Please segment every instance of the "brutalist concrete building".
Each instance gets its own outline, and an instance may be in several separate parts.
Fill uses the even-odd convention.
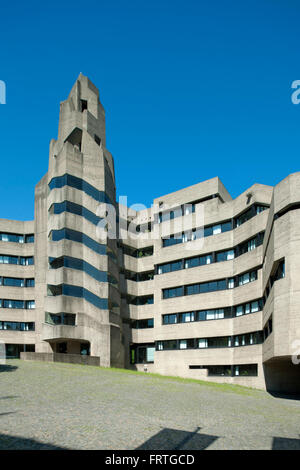
[[[117,202],[113,157],[106,148],[104,110],[99,100],[99,92],[86,76],[80,74],[67,100],[61,103],[58,138],[50,143],[48,172],[35,187],[35,212],[33,221],[19,221],[0,219],[0,341],[5,347],[7,357],[19,357],[23,359],[60,360],[107,366],[131,368],[148,372],[244,385],[265,389],[292,392],[300,390],[300,368],[298,357],[300,340],[300,173],[291,174],[274,187],[256,183],[234,200],[217,177],[156,199],[151,208],[136,211]]]

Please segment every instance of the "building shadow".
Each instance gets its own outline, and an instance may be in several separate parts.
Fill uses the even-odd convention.
[[[68,450],[70,449],[61,447],[48,443],[44,443],[37,441],[33,439],[29,439],[17,436],[8,435],[0,434],[0,450]]]
[[[16,366],[14,366],[6,364],[0,364],[0,373],[3,372],[10,372],[14,371],[19,368]]]
[[[6,396],[0,397],[0,400],[4,400],[17,398],[20,396],[16,396],[12,395],[10,396]]]
[[[263,367],[266,386],[266,389],[268,393],[279,398],[296,399],[300,399],[300,368],[292,363],[290,355],[286,357],[276,358],[267,361],[263,363]]]
[[[298,393],[285,393],[273,391],[268,391],[270,390],[266,391],[272,396],[275,398],[278,398],[290,400],[300,400],[300,394]]]
[[[134,450],[203,450],[210,446],[212,443],[218,439],[218,436],[214,436],[200,433],[198,431],[202,428],[198,428],[193,432],[178,430],[168,428],[164,428],[137,448]]]
[[[287,438],[277,437],[273,437],[272,450],[300,450],[300,439]]]

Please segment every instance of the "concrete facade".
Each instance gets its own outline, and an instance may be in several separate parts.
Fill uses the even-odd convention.
[[[258,388],[289,392],[300,392],[300,367],[297,363],[297,344],[300,340],[300,291],[299,287],[300,255],[300,172],[290,175],[274,187],[256,184],[233,200],[217,177],[154,200],[152,208],[136,211],[117,203],[113,157],[106,148],[104,110],[99,99],[99,92],[86,76],[80,74],[67,100],[61,103],[58,138],[50,143],[48,172],[35,187],[35,220],[27,222],[0,219],[0,300],[0,342],[5,343],[7,356],[38,357],[42,354],[77,354],[100,358],[100,365],[131,368],[164,374],[245,385]],[[109,208],[115,211],[116,236],[104,235],[99,226],[110,225]]]

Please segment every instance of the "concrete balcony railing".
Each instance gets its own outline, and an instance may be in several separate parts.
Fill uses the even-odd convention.
[[[58,339],[78,339],[78,334],[79,332],[75,330],[78,327],[71,325],[54,325],[47,323],[43,323],[42,326],[42,339],[45,341],[52,341]]]
[[[49,353],[22,352],[21,351],[20,356],[21,360],[33,361],[52,362],[57,362],[74,364],[78,364],[96,366],[100,366],[100,357],[96,356],[92,356],[76,354]]]

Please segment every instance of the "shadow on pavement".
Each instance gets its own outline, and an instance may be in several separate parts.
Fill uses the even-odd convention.
[[[0,364],[0,373],[3,372],[10,372],[14,371],[19,368],[16,366],[8,365],[4,364]]]
[[[300,400],[300,393],[290,394],[278,392],[270,391],[267,392],[272,396],[276,398],[286,399],[293,400]]]
[[[15,436],[0,434],[0,450],[68,450],[67,448],[61,447],[48,443],[44,443],[37,441],[33,439],[29,439],[17,436]]]
[[[134,450],[201,450],[205,449],[210,445],[216,440],[218,439],[218,436],[214,436],[205,434],[197,433],[200,429],[199,427],[193,432],[164,428],[158,433],[152,437],[136,449]]]
[[[277,437],[273,437],[272,451],[273,450],[300,450],[300,439],[286,438]]]
[[[0,397],[0,400],[12,399],[20,397],[16,395],[9,395],[11,396],[6,396]]]

